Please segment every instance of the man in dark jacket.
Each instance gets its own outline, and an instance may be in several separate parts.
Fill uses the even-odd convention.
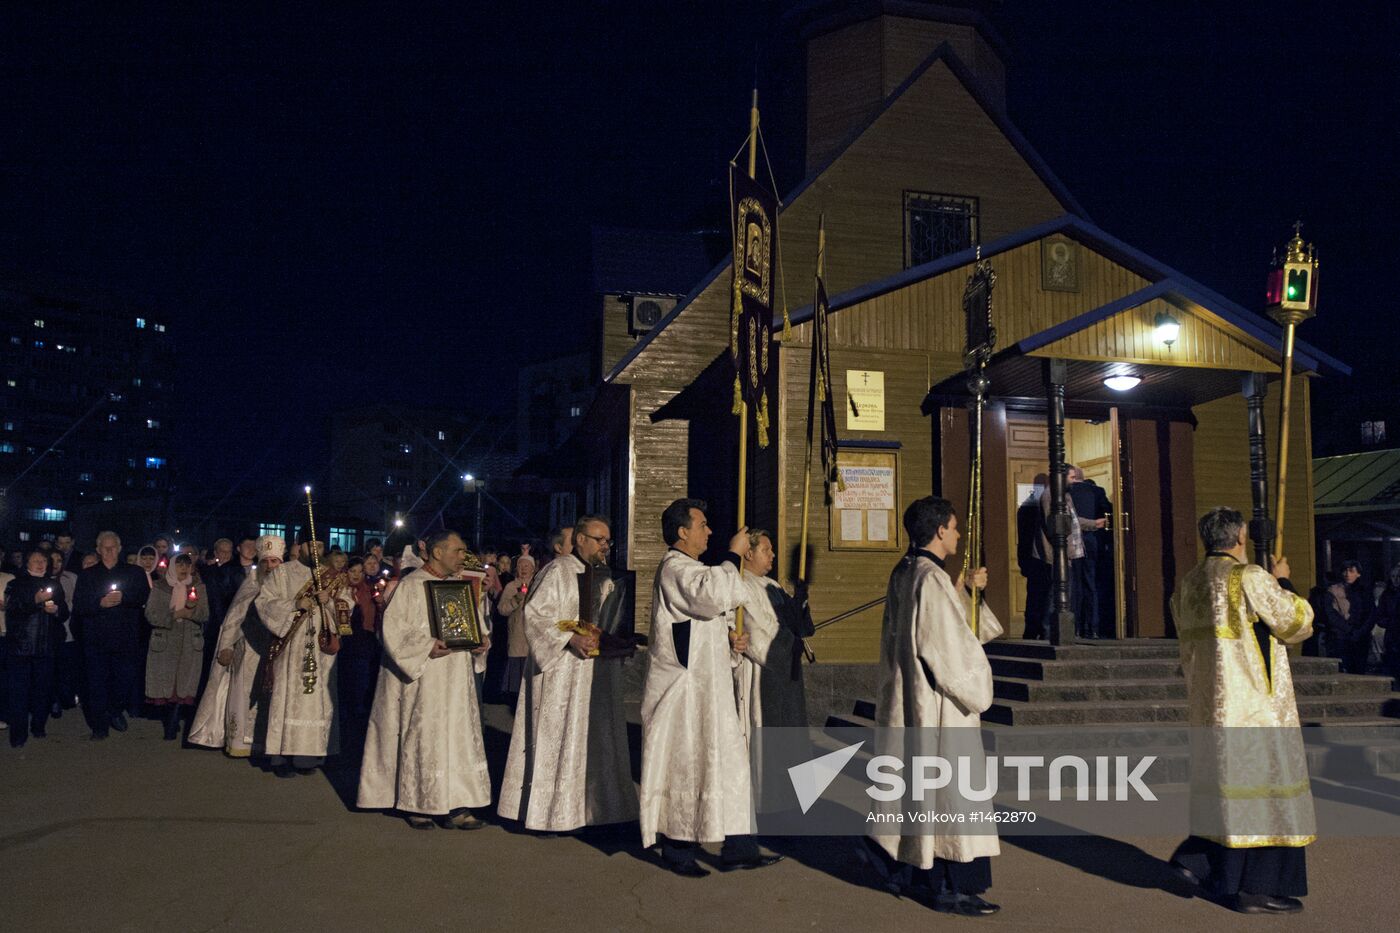
[[[1018,568],[1026,583],[1025,624],[1023,637],[1027,639],[1044,639],[1050,604],[1051,566],[1040,557],[1037,544],[1043,533],[1043,519],[1039,499],[1046,482],[1046,475],[1040,474],[1035,477],[1033,493],[1019,506],[1017,513],[1017,548]]]
[[[1110,503],[1102,488],[1093,481],[1085,478],[1083,471],[1079,466],[1070,466],[1069,471],[1069,494],[1081,523],[1085,553],[1082,561],[1071,566],[1078,577],[1079,603],[1073,607],[1077,622],[1082,622],[1082,629],[1098,637],[1112,637],[1114,626],[1110,624],[1105,632],[1106,614],[1101,613],[1103,603],[1100,588],[1112,589],[1111,577],[1100,578],[1099,571],[1103,565],[1103,559],[1111,547],[1104,517],[1109,514]]]
[[[108,737],[109,727],[121,732],[127,729],[126,711],[136,716],[141,700],[141,680],[140,627],[150,587],[141,568],[121,561],[121,539],[112,531],[103,531],[97,538],[98,563],[79,575],[74,598],[76,616],[82,621],[84,658],[87,675],[88,715],[93,731],[91,739],[100,740]]]
[[[1349,560],[1342,565],[1342,582],[1329,587],[1327,605],[1327,645],[1330,656],[1341,658],[1341,670],[1345,673],[1366,674],[1373,624],[1374,602],[1370,586],[1362,583],[1362,572],[1358,562]]]
[[[36,549],[26,555],[24,571],[8,584],[4,596],[7,628],[3,669],[4,694],[11,746],[22,747],[31,733],[36,738],[44,738],[52,700],[56,655],[64,637],[63,623],[69,612],[62,586],[48,576],[49,559],[45,553]]]

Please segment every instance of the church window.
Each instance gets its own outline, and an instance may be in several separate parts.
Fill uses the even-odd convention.
[[[917,266],[970,248],[980,242],[979,203],[976,197],[908,191],[904,192],[905,253],[905,268]]]

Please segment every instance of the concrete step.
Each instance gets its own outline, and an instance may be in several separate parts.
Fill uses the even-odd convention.
[[[1012,725],[1147,724],[1187,721],[1187,710],[1185,700],[1137,700],[1105,702],[1027,702],[1007,699],[996,701],[982,717],[984,721]],[[1400,716],[1400,699],[1393,694],[1323,697],[1298,696],[1297,701],[1301,721],[1341,725],[1350,720]]]
[[[1179,661],[1174,657],[1123,658],[1083,656],[1078,655],[1067,659],[1049,659],[1015,656],[989,655],[989,660],[994,676],[1039,680],[1081,681],[1119,679],[1126,680],[1177,679],[1181,677]],[[1335,659],[1304,657],[1290,659],[1290,668],[1295,677],[1338,677],[1338,663]]]
[[[1080,641],[1070,645],[1054,646],[1045,642],[1019,639],[999,639],[985,644],[986,653],[990,656],[1045,660],[1126,659],[1174,659],[1179,657],[1177,641],[1169,639],[1139,639]]]
[[[1168,679],[1116,679],[1079,681],[1039,680],[1026,678],[996,677],[994,681],[994,694],[996,698],[1029,702],[1110,702],[1140,700],[1184,700],[1186,696],[1185,680],[1179,677]],[[1309,675],[1294,678],[1295,697],[1381,697],[1391,691],[1389,678],[1365,676],[1332,677]]]

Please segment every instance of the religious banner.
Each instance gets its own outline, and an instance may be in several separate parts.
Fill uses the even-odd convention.
[[[746,403],[756,412],[759,447],[767,447],[770,416],[770,397],[775,392],[776,360],[771,347],[778,271],[777,220],[778,204],[777,197],[731,163],[731,214],[733,227],[732,297],[730,339],[731,357],[736,370],[734,412],[738,415],[742,403]]]

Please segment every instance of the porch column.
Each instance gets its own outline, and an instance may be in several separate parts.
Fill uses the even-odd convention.
[[[1056,645],[1072,644],[1075,636],[1075,623],[1070,607],[1070,561],[1068,551],[1068,539],[1071,533],[1071,519],[1066,506],[1067,486],[1067,466],[1065,458],[1064,411],[1067,366],[1064,360],[1048,359],[1042,364],[1047,396],[1047,409],[1050,513],[1048,529],[1052,547],[1052,615],[1049,633],[1050,643]]]
[[[1252,515],[1249,525],[1249,535],[1253,543],[1255,563],[1268,569],[1270,563],[1269,556],[1273,545],[1274,529],[1268,514],[1268,498],[1266,464],[1264,405],[1267,383],[1265,373],[1247,373],[1243,379],[1242,392],[1247,402]]]

